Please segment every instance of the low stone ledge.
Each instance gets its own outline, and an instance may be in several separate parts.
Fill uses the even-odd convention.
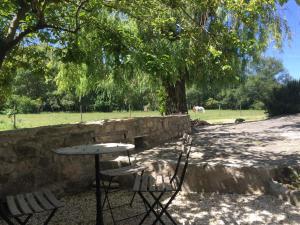
[[[227,165],[215,164],[216,165],[202,164],[196,164],[190,163],[185,177],[184,188],[185,192],[195,192],[199,193],[203,192],[210,193],[216,192],[217,193],[253,194],[258,195],[269,194],[275,196],[284,201],[288,202],[300,208],[300,190],[290,190],[286,187],[272,179],[274,171],[277,168],[271,167],[231,167]],[[176,165],[176,160],[165,160],[161,161],[154,161],[148,164],[147,163],[147,168],[151,171],[154,176],[161,173],[169,174],[174,172]],[[184,165],[181,165],[181,170]]]
[[[269,181],[272,179],[268,170],[263,168],[239,167],[229,167],[225,165],[210,165],[203,163],[205,164],[190,164],[187,171],[185,178],[184,187],[187,192],[195,192],[199,193],[203,192],[210,193],[214,192],[219,193],[226,193],[249,194],[264,194],[268,193]],[[155,162],[152,162],[152,165],[147,165],[148,168],[153,171],[153,174],[159,174],[162,170],[166,174],[174,172],[176,165],[176,161]],[[183,163],[180,167],[182,169],[183,167]]]

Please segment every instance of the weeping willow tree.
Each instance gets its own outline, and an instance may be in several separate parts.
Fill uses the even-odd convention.
[[[140,65],[150,73],[160,80],[165,90],[167,96],[165,104],[166,104],[166,114],[177,113],[187,113],[185,90],[186,84],[196,84],[203,85],[212,83],[221,85],[226,83],[238,81],[245,68],[248,61],[258,58],[262,52],[266,49],[269,43],[270,39],[274,40],[279,49],[285,34],[289,35],[289,29],[284,18],[280,17],[276,10],[278,1],[220,1],[216,0],[203,2],[193,1],[167,1],[163,3],[159,2],[161,8],[168,12],[164,14],[168,19],[160,21],[155,28],[147,26],[142,23],[138,24],[139,29],[143,43],[143,48],[140,52]]]
[[[154,82],[158,83],[163,87],[166,97],[164,101],[166,114],[177,113],[187,113],[187,108],[185,90],[187,84],[198,84],[217,83],[221,84],[238,81],[248,61],[257,58],[267,47],[271,37],[280,49],[284,34],[290,34],[285,19],[280,17],[276,10],[278,1],[223,1],[217,0],[204,2],[192,1],[136,1],[134,5],[124,1],[112,1],[105,3],[103,8],[98,9],[99,14],[93,16],[89,27],[82,29],[78,39],[68,51],[66,57],[72,60],[83,60],[88,66],[89,73],[93,78],[102,79],[109,74],[112,74],[115,80],[132,79],[140,70],[148,74]]]
[[[187,113],[186,94],[186,86],[190,84],[204,85],[214,83],[219,85],[238,81],[243,73],[248,61],[257,59],[267,47],[270,40],[274,40],[279,49],[286,34],[288,38],[290,33],[285,20],[276,12],[279,3],[284,5],[284,1],[269,0],[265,1],[245,1],[217,0],[201,2],[197,1],[154,1],[140,0],[131,4],[127,1],[114,1],[106,2],[98,15],[93,16],[91,25],[83,30],[79,39],[71,50],[75,52],[82,50],[85,62],[90,68],[89,72],[100,79],[111,73],[116,80],[130,79],[141,71],[150,76],[152,81],[162,86],[165,93],[164,109],[166,114],[179,113]]]
[[[87,72],[87,68],[86,64],[64,63],[66,64],[60,64],[59,67],[59,72],[56,78],[56,83],[58,87],[58,91],[62,92],[71,93],[75,92],[75,94],[78,98],[80,106],[80,114],[81,120],[80,118],[81,123],[83,121],[82,110],[82,99],[90,90],[91,84],[89,84],[89,82]]]

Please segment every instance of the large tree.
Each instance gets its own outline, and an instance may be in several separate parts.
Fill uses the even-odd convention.
[[[3,0],[0,7],[0,27],[1,31],[0,36],[0,69],[6,57],[8,57],[10,52],[16,48],[26,37],[28,41],[33,41],[37,38],[50,42],[64,41],[62,36],[65,32],[75,34],[79,31],[81,25],[80,22],[80,18],[83,9],[88,0]]]
[[[138,23],[143,43],[141,62],[148,72],[157,75],[165,89],[167,95],[166,102],[166,113],[187,113],[185,91],[186,83],[224,83],[239,79],[239,76],[243,73],[246,63],[249,59],[256,58],[265,50],[268,45],[269,38],[273,38],[280,48],[283,34],[290,34],[284,19],[280,17],[276,10],[278,1],[220,1],[216,0],[203,2],[193,1],[158,1],[159,7],[165,11],[163,15],[165,18],[156,23],[154,27],[145,26],[145,23]]]
[[[191,83],[213,81],[223,82],[239,76],[239,72],[243,69],[244,62],[251,57],[254,57],[266,48],[269,38],[273,37],[280,46],[283,33],[288,30],[284,20],[280,18],[276,10],[277,4],[283,4],[288,0],[243,0],[239,1],[225,0],[200,1],[194,0],[175,0],[171,1],[157,0],[119,0],[113,1],[83,0],[4,0],[0,7],[0,84],[7,87],[8,82],[7,71],[17,65],[17,61],[13,58],[29,45],[38,44],[41,40],[50,43],[54,43],[61,52],[63,60],[74,63],[86,63],[89,74],[96,75],[91,77],[101,79],[98,74],[106,74],[111,71],[118,76],[126,71],[143,70],[150,74],[164,86],[167,97],[166,105],[167,113],[182,112],[187,112],[185,100],[185,87],[187,81]],[[2,88],[0,95],[4,95],[6,91]],[[129,28],[127,22],[132,25]]]

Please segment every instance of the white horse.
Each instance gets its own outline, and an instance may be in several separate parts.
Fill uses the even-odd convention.
[[[205,111],[204,107],[200,106],[193,106],[193,111],[196,112],[200,112],[205,113]]]

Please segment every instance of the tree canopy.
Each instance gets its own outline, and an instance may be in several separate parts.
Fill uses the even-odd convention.
[[[121,83],[141,74],[146,75],[163,87],[166,95],[165,106],[167,113],[182,112],[187,112],[185,90],[186,84],[197,84],[201,85],[211,82],[222,84],[238,80],[243,73],[248,61],[258,58],[268,45],[270,38],[274,40],[280,49],[284,34],[289,35],[289,29],[284,19],[277,13],[276,8],[280,5],[285,4],[288,0],[243,0],[239,1],[225,0],[198,1],[194,0],[118,0],[114,1],[84,0],[3,0],[0,9],[0,82],[2,99],[7,95],[12,79],[15,75],[15,68],[21,67],[28,57],[45,62],[45,66],[52,62],[51,58],[43,60],[43,53],[30,46],[45,44],[51,46],[53,54],[61,64],[61,70],[71,65],[75,72],[70,76],[76,76],[74,84],[77,92],[84,92],[82,73],[91,85],[111,77]],[[66,87],[71,73],[58,72],[61,86]],[[78,74],[75,70],[82,70]]]

